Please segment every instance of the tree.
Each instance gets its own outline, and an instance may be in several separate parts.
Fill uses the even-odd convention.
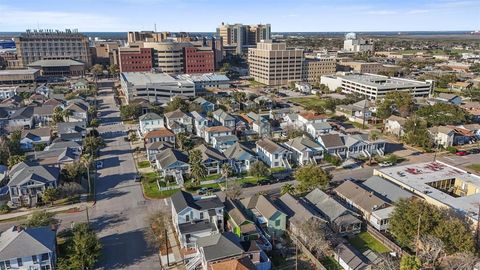
[[[21,132],[20,130],[16,130],[12,132],[11,133],[9,139],[8,144],[10,155],[22,155],[23,153],[23,151],[21,149],[20,143],[21,139]]]
[[[24,155],[14,155],[9,157],[7,162],[8,164],[8,168],[10,169],[15,165],[19,163],[24,162],[26,160],[26,156]]]
[[[403,255],[400,262],[400,270],[419,270],[421,267],[421,263],[420,259],[414,256],[408,255]]]
[[[226,186],[226,192],[225,190],[226,197],[231,198],[229,199],[235,200],[239,198],[242,194],[242,189],[241,184],[235,181],[231,182],[229,182]]]
[[[475,242],[473,234],[471,232],[471,224],[465,220],[463,220],[457,217],[452,217],[448,216],[433,229],[433,235],[442,241],[445,247],[445,251],[447,254],[451,254],[459,252],[473,252],[475,249]]]
[[[176,110],[179,109],[183,112],[188,112],[188,104],[182,98],[178,97],[174,97],[171,101],[168,102],[165,108],[165,112],[171,112]]]
[[[370,132],[369,137],[370,140],[375,141],[379,139],[380,135],[378,131],[376,131],[374,130]]]
[[[442,103],[437,103],[431,106],[425,106],[419,109],[415,114],[424,118],[430,126],[447,125],[456,125],[464,123],[467,121],[468,117],[467,113],[460,107],[456,105],[452,104]]]
[[[175,140],[177,145],[180,150],[185,151],[189,150],[192,146],[192,142],[188,134],[183,132],[181,133],[176,134],[176,140]]]
[[[188,110],[189,112],[193,112],[194,111],[199,113],[203,113],[203,107],[199,104],[195,102],[192,102],[188,104]]]
[[[59,197],[63,198],[76,196],[81,194],[85,192],[85,189],[79,184],[75,182],[65,182],[57,188],[58,190]]]
[[[101,254],[102,246],[94,231],[91,229],[87,223],[81,223],[76,225],[73,230],[73,238],[67,247],[68,252],[69,256],[65,259],[59,261],[59,269],[75,270],[78,269],[92,269],[93,266],[97,261]]]
[[[377,117],[384,119],[388,118],[392,113],[393,111],[397,111],[402,117],[406,117],[413,111],[415,103],[410,93],[408,92],[400,92],[394,91],[396,92],[391,92],[387,93],[383,99],[377,103]]]
[[[427,123],[422,119],[414,115],[406,120],[404,130],[405,133],[402,139],[405,143],[416,146],[419,146],[428,149],[432,147],[433,143],[429,132],[427,128]]]
[[[417,231],[419,228],[420,235],[425,235],[430,234],[442,219],[442,214],[438,208],[422,200],[413,199],[409,200],[401,199],[397,203],[390,217],[389,228],[390,233],[394,236],[400,246],[405,247],[414,247],[415,240],[417,237]],[[418,226],[419,218],[420,220],[420,226]]]
[[[444,252],[444,246],[443,242],[439,239],[430,235],[420,237],[419,246],[420,251],[419,255],[419,259],[427,266],[432,267],[434,270],[437,264],[441,254]]]
[[[207,169],[206,168],[203,164],[202,153],[199,149],[194,149],[189,152],[190,173],[194,179],[194,184],[198,186],[202,180],[206,177],[207,173]]]
[[[118,76],[119,72],[119,66],[117,64],[113,64],[108,67],[109,74],[114,77]]]
[[[332,231],[327,227],[326,223],[316,218],[311,218],[304,222],[299,226],[299,232],[297,233],[299,237],[305,245],[307,249],[311,251],[321,258],[325,257],[329,252],[333,245],[332,241],[334,237]]]
[[[92,119],[90,122],[89,126],[92,127],[98,127],[100,125],[100,121],[99,120],[95,118],[96,119]]]
[[[293,184],[287,183],[281,186],[281,195],[287,194],[287,193],[291,195],[294,194],[295,190],[295,188]]]
[[[258,160],[254,162],[253,162],[250,167],[249,174],[258,178],[262,177],[270,175],[269,174],[269,170],[265,164],[262,161]]]
[[[296,189],[301,193],[310,191],[316,188],[325,189],[328,185],[332,177],[329,173],[325,171],[319,166],[314,164],[310,164],[302,167],[297,170],[294,175],[296,179],[299,183]]]
[[[103,74],[104,68],[103,66],[99,64],[94,64],[96,65],[92,66],[90,70],[93,74],[93,75],[97,77]]]
[[[64,118],[63,111],[62,107],[58,106],[54,108],[54,111],[52,117],[53,122],[56,123],[64,122]]]
[[[445,262],[446,266],[445,270],[446,269],[453,270],[469,270],[474,269],[474,266],[480,261],[478,257],[473,253],[459,253],[449,256],[445,257],[445,259],[441,262]]]
[[[165,238],[165,231],[168,227],[170,220],[170,212],[166,211],[159,211],[151,214],[147,217],[148,221],[147,222],[149,225],[146,231],[145,235],[145,239],[148,245],[152,247],[158,248],[164,246],[168,239]]]
[[[142,113],[142,109],[140,105],[141,104],[135,103],[137,104],[132,104],[124,105],[120,106],[120,115],[123,121],[124,120],[137,119],[141,114]]]
[[[24,225],[27,227],[37,227],[48,226],[57,225],[59,221],[55,219],[55,214],[50,212],[44,211],[39,211],[35,212],[29,217]]]
[[[57,199],[59,194],[57,189],[53,187],[50,187],[46,189],[42,192],[42,198],[43,202],[48,203],[50,203],[52,206],[53,204],[53,202]]]
[[[223,165],[222,163],[221,169],[221,173],[222,177],[226,178],[230,177],[233,173],[233,170],[230,164],[226,163],[224,163]]]
[[[74,163],[64,164],[62,171],[62,176],[65,181],[70,182],[75,182],[73,181],[79,182],[81,177],[85,172],[85,167],[80,163]]]
[[[105,146],[105,144],[104,140],[100,137],[91,136],[87,136],[84,140],[83,147],[83,152],[87,154],[92,154],[90,155],[96,156],[98,151],[100,148]]]

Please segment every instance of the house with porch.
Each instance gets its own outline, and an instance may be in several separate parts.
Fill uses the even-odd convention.
[[[69,113],[67,117],[66,122],[78,122],[82,121],[89,122],[88,113],[89,104],[86,102],[80,99],[76,99],[74,100],[70,100],[64,110],[68,111]]]
[[[177,110],[170,112],[164,114],[165,119],[165,123],[168,129],[172,130],[176,130],[175,133],[177,133],[179,127],[181,128],[181,132],[182,132],[192,133],[193,128],[192,117],[178,109]]]
[[[57,123],[57,136],[63,140],[67,141],[71,141],[78,142],[82,143],[87,133],[87,125],[85,121],[81,121],[77,122],[63,122]]]
[[[368,123],[372,116],[372,111],[371,107],[374,107],[374,103],[366,99],[353,104],[343,105],[338,105],[336,109],[336,115],[344,116],[350,121],[358,123]]]
[[[226,207],[225,209],[227,214],[227,218],[226,222],[228,229],[238,236],[242,241],[259,239],[260,237],[254,222],[246,217],[239,208],[236,201],[227,198],[225,202]]]
[[[218,150],[223,152],[224,151],[230,147],[238,142],[238,137],[234,135],[227,135],[223,136],[220,136],[211,138],[211,142],[213,147]]]
[[[195,150],[199,150],[201,152],[202,156],[202,164],[206,167],[208,175],[213,174],[218,174],[221,172],[221,168],[222,164],[226,163],[227,159],[223,153],[216,149],[202,144],[194,148]]]
[[[385,120],[384,129],[385,132],[396,136],[399,138],[403,136],[404,134],[404,127],[407,120],[406,118],[401,117],[393,115],[390,116],[390,117]]]
[[[204,136],[205,128],[206,128],[210,126],[208,118],[201,114],[195,111],[191,112],[191,113],[193,120],[193,124],[194,134],[197,136],[202,137]]]
[[[253,151],[247,147],[237,142],[233,145],[224,151],[224,155],[225,155],[233,169],[237,173],[244,173],[250,171],[250,166],[253,162],[257,161],[257,157]]]
[[[322,122],[318,123],[310,123],[306,125],[306,132],[311,136],[314,138],[316,138],[322,135],[330,133],[333,129],[331,125],[327,122]]]
[[[144,140],[145,144],[156,142],[169,142],[173,144],[175,144],[175,134],[169,130],[165,128],[164,128],[159,129],[150,131],[145,134],[144,135]]]
[[[213,127],[208,127],[204,129],[204,135],[203,137],[206,142],[211,144],[212,142],[212,138],[214,137],[218,137],[223,136],[232,135],[232,130],[230,127],[222,126],[211,126]]]
[[[263,138],[256,142],[256,153],[259,159],[266,163],[270,168],[283,167],[287,169],[291,169],[291,166],[288,160],[290,157],[291,151],[267,138]]]
[[[326,153],[333,156],[338,156],[336,157],[342,158],[346,156],[347,148],[344,143],[344,142],[339,134],[326,134],[318,137],[317,136],[317,140],[324,150],[324,154]]]
[[[286,231],[286,227],[287,215],[283,212],[271,201],[267,197],[263,195],[254,195],[240,200],[240,206],[245,213],[247,217],[254,221],[261,228],[268,238],[275,239],[283,235]]]
[[[301,166],[311,163],[312,164],[316,164],[322,159],[323,153],[323,147],[318,143],[306,136],[299,136],[282,144],[291,152],[290,159],[297,164]]]
[[[184,153],[176,149],[168,148],[160,151],[155,157],[155,165],[157,169],[163,177],[170,175],[174,176],[175,180],[176,180],[177,184],[182,185],[184,184],[183,174],[190,172],[190,166],[188,156]]]
[[[220,125],[231,128],[231,129],[235,128],[235,119],[234,117],[223,110],[221,109],[219,109],[213,112],[213,117]]]
[[[155,113],[147,113],[139,117],[139,132],[141,137],[142,137],[147,133],[151,131],[164,128],[164,121],[163,117]]]
[[[202,108],[203,112],[207,113],[208,112],[212,112],[215,110],[216,106],[215,104],[209,101],[208,101],[202,97],[199,97],[194,100],[191,102],[198,104]]]
[[[360,156],[369,157],[376,154],[383,156],[385,152],[386,141],[378,139],[376,140],[369,140],[369,134],[356,134],[352,135],[348,134],[341,137],[346,148],[346,155],[342,158],[355,158]]]
[[[157,142],[147,143],[145,146],[147,157],[147,158],[151,163],[154,162],[155,162],[156,157],[156,153],[157,154],[164,150],[168,148],[174,148],[175,145],[173,143],[166,141],[155,141]]]
[[[328,121],[328,117],[326,115],[318,114],[317,114],[313,112],[305,112],[298,114],[297,120],[298,126],[302,127],[303,130],[305,130],[307,125],[309,124],[326,122]]]
[[[36,145],[42,145],[46,146],[49,145],[52,139],[52,129],[49,127],[42,127],[44,128],[39,128],[28,130],[22,130],[21,133],[20,148],[25,151],[30,151],[34,149]]]

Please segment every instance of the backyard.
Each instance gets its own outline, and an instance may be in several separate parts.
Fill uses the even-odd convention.
[[[309,97],[299,97],[289,98],[288,100],[294,103],[296,103],[304,107],[313,107],[322,106],[326,103],[322,99],[316,96],[313,96]]]
[[[160,191],[157,184],[157,179],[159,179],[161,187],[162,186],[166,186],[165,182],[161,181],[160,181],[160,177],[157,172],[148,172],[150,173],[145,173],[141,174],[141,181],[143,188],[145,196],[152,199],[157,199],[169,197],[178,191],[180,189],[176,189]]]
[[[383,253],[390,252],[390,249],[389,249],[371,235],[371,234],[367,232],[363,232],[349,239],[350,244],[351,244],[362,253],[367,250],[369,249],[377,253]]]

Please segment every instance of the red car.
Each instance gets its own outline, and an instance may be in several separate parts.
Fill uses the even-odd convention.
[[[468,152],[464,151],[459,151],[454,154],[458,156],[463,156],[468,155]]]

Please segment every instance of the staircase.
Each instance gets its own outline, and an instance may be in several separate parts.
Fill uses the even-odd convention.
[[[176,182],[179,186],[183,186],[184,184],[184,179],[182,173],[179,171],[175,171],[175,175],[174,175]]]
[[[291,169],[291,166],[287,159],[283,158],[285,159],[282,159],[282,162],[285,168],[289,170]]]
[[[197,252],[197,253],[194,258],[193,258],[185,265],[187,270],[193,270],[195,269],[201,264],[202,260],[202,256],[200,252]]]
[[[384,156],[385,153],[384,152],[382,149],[376,149],[377,153],[381,156]]]

